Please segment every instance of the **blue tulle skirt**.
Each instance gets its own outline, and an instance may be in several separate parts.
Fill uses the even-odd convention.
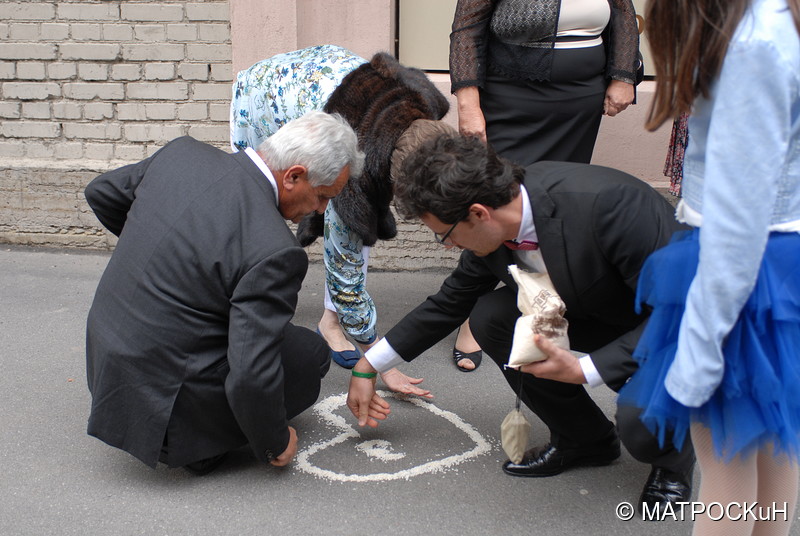
[[[716,453],[722,459],[729,460],[738,454],[747,455],[769,444],[797,459],[800,452],[800,282],[800,233],[771,233],[755,287],[723,347],[725,365],[723,381],[708,402],[698,408],[689,408],[674,400],[665,389],[664,380],[675,357],[679,327],[689,287],[697,269],[699,246],[699,229],[676,234],[670,244],[652,254],[643,267],[637,292],[637,304],[652,306],[652,313],[634,354],[639,364],[638,370],[620,392],[619,403],[643,408],[642,421],[663,443],[671,432],[674,444],[682,445],[691,423],[699,422],[710,428]]]

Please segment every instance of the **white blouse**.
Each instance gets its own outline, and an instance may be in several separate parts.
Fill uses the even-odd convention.
[[[557,38],[566,36],[585,37],[596,36],[597,39],[576,41],[559,41],[555,42],[555,48],[580,48],[599,45],[603,42],[600,36],[610,20],[610,6],[607,0],[562,0],[561,2],[557,32]]]

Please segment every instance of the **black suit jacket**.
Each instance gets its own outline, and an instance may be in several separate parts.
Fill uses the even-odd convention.
[[[526,168],[524,183],[530,199],[541,252],[553,284],[566,306],[571,346],[575,350],[591,353],[593,361],[605,383],[617,391],[637,368],[631,355],[647,319],[634,312],[635,289],[642,264],[653,251],[666,244],[673,232],[682,227],[675,220],[673,207],[650,186],[630,175],[614,169],[584,164],[559,162],[538,162]],[[482,258],[464,250],[455,270],[444,282],[440,290],[411,312],[386,335],[388,342],[408,362],[440,340],[464,321],[479,297],[495,288],[500,281],[515,289],[517,286],[506,267],[514,262],[510,249],[503,247]]]
[[[307,269],[307,257],[278,211],[274,191],[266,178],[244,152],[231,155],[188,137],[176,139],[146,160],[100,175],[86,187],[86,199],[102,223],[120,238],[98,286],[87,322],[87,380],[93,398],[87,432],[155,467],[168,428],[169,465],[178,466],[249,443],[262,462],[283,452],[289,440],[283,397],[283,377],[279,348],[284,328],[294,314],[298,291]],[[174,405],[180,394],[180,415]]]

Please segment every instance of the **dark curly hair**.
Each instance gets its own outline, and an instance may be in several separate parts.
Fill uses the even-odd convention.
[[[475,137],[467,137],[456,134],[442,134],[424,142],[404,160],[399,176],[395,178],[395,196],[398,212],[406,219],[418,218],[427,213],[434,216],[444,223],[451,224],[467,219],[470,206],[475,203],[497,208],[508,204],[519,192],[519,186],[524,176],[524,169],[498,156],[491,148]]]

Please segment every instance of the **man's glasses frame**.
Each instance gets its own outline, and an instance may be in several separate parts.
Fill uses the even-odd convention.
[[[459,220],[454,223],[445,234],[434,233],[434,237],[437,242],[443,245],[451,245],[446,242],[454,229],[462,220]]]

